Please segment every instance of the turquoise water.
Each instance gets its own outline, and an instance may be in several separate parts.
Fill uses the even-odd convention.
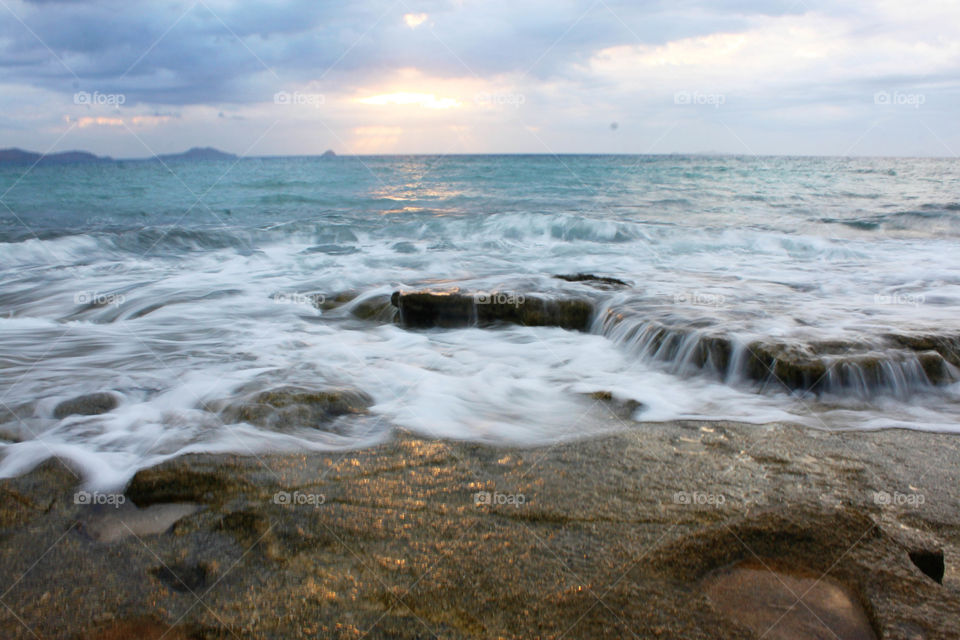
[[[51,454],[76,460],[93,483],[117,483],[145,464],[188,451],[354,447],[386,438],[397,425],[430,436],[513,443],[539,443],[676,418],[795,422],[830,429],[897,427],[957,430],[958,385],[930,383],[915,363],[883,342],[886,333],[960,335],[960,163],[954,160],[641,156],[425,156],[244,159],[237,162],[127,162],[59,167],[0,167],[0,369],[0,431],[6,435],[0,474],[19,474]],[[416,331],[351,316],[349,309],[321,312],[310,300],[351,290],[361,301],[402,289],[437,286],[589,296],[599,315],[591,333],[527,327]],[[889,361],[879,382],[837,377],[827,394],[813,395],[754,383],[730,372],[691,367],[682,352],[654,353],[643,337],[652,325],[684,335],[722,335],[736,346],[767,339],[802,347],[834,340]],[[350,418],[335,429],[276,432],[241,423],[225,424],[208,408],[241,392],[284,385],[360,388],[375,399],[370,416]],[[54,418],[53,407],[63,399],[95,391],[113,391],[121,404],[107,415]],[[642,403],[629,425],[604,419],[580,393],[599,390]],[[603,291],[550,277],[579,271],[617,277],[631,284],[625,290]],[[615,326],[602,322],[608,311],[627,319]]]

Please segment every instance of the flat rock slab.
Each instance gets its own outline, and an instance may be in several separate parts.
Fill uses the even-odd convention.
[[[876,640],[876,636],[857,595],[841,584],[828,577],[809,570],[789,566],[777,561],[753,559],[720,570],[704,579],[702,586],[712,603],[727,617],[751,629],[761,637],[772,640]]]
[[[539,295],[503,291],[466,293],[457,289],[448,291],[397,291],[392,294],[391,302],[399,311],[400,324],[412,328],[485,326],[499,322],[533,326],[550,326],[573,330],[585,331],[589,328],[594,309],[591,301],[577,297],[552,298]]]
[[[201,503],[205,507],[160,533],[102,543],[71,529],[77,520],[76,477],[53,459],[25,476],[0,481],[0,584],[9,585],[0,610],[0,638],[72,638],[140,617],[205,638],[470,639],[503,638],[757,640],[762,634],[744,618],[773,608],[782,613],[795,601],[778,600],[774,588],[784,580],[796,592],[809,586],[799,566],[850,589],[841,593],[810,590],[802,604],[834,614],[860,602],[878,639],[957,638],[960,617],[960,437],[902,430],[833,433],[790,426],[687,421],[672,423],[635,423],[628,431],[537,448],[500,447],[425,439],[399,430],[390,442],[363,450],[320,453],[186,455],[137,473],[122,496],[142,508],[180,502]],[[769,575],[737,577],[711,600],[703,587],[726,569],[755,557],[776,559],[791,569],[777,571],[776,584],[764,584]],[[116,514],[90,526],[107,538],[130,517]],[[814,636],[818,628],[786,616],[783,629]],[[720,604],[723,593],[736,593],[741,603],[727,612]]]

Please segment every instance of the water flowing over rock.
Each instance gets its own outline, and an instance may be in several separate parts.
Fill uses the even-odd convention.
[[[662,362],[671,372],[683,375],[706,372],[728,382],[744,381],[759,384],[762,389],[813,392],[843,392],[865,397],[880,392],[904,398],[919,389],[949,384],[960,380],[960,371],[954,363],[957,359],[953,339],[928,337],[919,338],[897,335],[883,335],[871,340],[794,341],[766,338],[747,341],[723,333],[722,327],[671,326],[660,321],[643,319],[608,309],[595,321],[594,330],[620,344],[643,359]]]
[[[220,412],[224,421],[236,423],[244,422],[271,429],[286,430],[301,427],[326,427],[337,417],[354,414],[365,414],[373,401],[370,396],[362,392],[350,389],[317,390],[297,387],[280,387],[270,390],[257,392],[238,402],[229,404]]]

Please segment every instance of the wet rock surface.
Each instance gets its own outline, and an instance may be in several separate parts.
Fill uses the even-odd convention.
[[[905,334],[885,334],[862,340],[787,342],[768,337],[740,344],[730,336],[698,326],[672,326],[624,314],[612,308],[601,314],[599,332],[630,347],[644,357],[667,363],[675,372],[686,373],[703,370],[727,379],[743,379],[767,389],[810,392],[851,392],[866,396],[879,391],[909,394],[898,386],[948,385],[960,380],[960,337],[951,335]],[[488,327],[503,323],[531,326],[552,326],[581,331],[590,331],[598,302],[595,296],[582,297],[568,293],[552,294],[505,291],[463,291],[457,289],[396,291],[389,295],[374,293],[359,297],[356,292],[341,293],[330,298],[318,297],[314,302],[320,309],[379,323],[397,323],[408,328],[438,328]],[[609,292],[632,286],[628,282],[611,277],[586,273],[556,274],[553,278]]]
[[[606,410],[609,415],[620,420],[631,420],[637,412],[644,410],[644,404],[634,399],[617,397],[610,391],[601,390],[590,393],[588,397],[595,401],[599,402]]]
[[[770,338],[739,344],[731,336],[689,326],[673,327],[658,322],[637,320],[611,309],[602,318],[601,333],[621,342],[644,357],[665,362],[677,373],[689,373],[700,370],[711,372],[725,379],[743,378],[765,388],[816,393],[829,392],[852,392],[867,395],[878,390],[897,392],[904,383],[919,385],[947,385],[960,380],[956,342],[951,337],[884,335],[870,341],[840,340],[835,341],[785,342]]]
[[[589,328],[594,306],[588,299],[573,297],[551,298],[512,292],[480,292],[468,293],[453,291],[400,291],[392,293],[391,302],[399,311],[399,320],[402,325],[413,328],[484,326],[502,322],[531,326],[551,326],[574,330],[585,331]]]
[[[384,323],[395,322],[398,311],[391,301],[391,296],[387,295],[372,295],[359,300],[354,304],[350,306],[350,313],[356,318]]]
[[[72,415],[80,415],[84,416],[104,414],[118,407],[118,400],[116,396],[110,393],[100,392],[79,396],[59,403],[54,410],[54,418],[62,419]]]
[[[955,638],[960,627],[960,441],[952,435],[904,431],[833,433],[780,425],[686,422],[645,424],[614,435],[529,450],[427,440],[404,433],[378,448],[340,453],[242,456],[188,455],[137,473],[124,495],[139,506],[189,500],[205,505],[161,534],[98,543],[79,531],[76,475],[54,460],[21,477],[0,481],[0,581],[8,587],[0,613],[0,637],[115,637],[138,624],[146,637],[182,637],[223,638],[529,638],[758,638],[762,634],[709,593],[710,578],[759,558],[791,579],[841,586],[844,596],[820,598],[824,621],[844,609],[844,598],[859,606],[876,638]],[[943,551],[942,584],[919,568],[917,550]],[[777,606],[786,606],[764,587],[772,576],[760,572],[737,582]],[[790,617],[766,638],[803,624]]]
[[[622,280],[616,278],[585,273],[579,273],[575,274],[559,274],[552,277],[569,282],[579,282],[602,289],[616,289],[629,287],[630,284]]]
[[[908,334],[887,334],[887,338],[894,342],[917,352],[933,351],[937,353],[945,360],[956,367],[960,367],[960,336],[952,335]]]
[[[355,291],[341,292],[328,297],[321,294],[313,294],[310,298],[315,307],[325,312],[341,311],[356,318],[383,323],[395,322],[398,311],[391,301],[391,296],[387,294],[377,294],[361,295]]]
[[[165,533],[179,520],[196,512],[200,509],[199,505],[188,503],[177,503],[155,504],[142,508],[125,502],[118,505],[100,505],[84,514],[79,524],[79,529],[93,540],[106,543],[115,542],[131,536],[140,537]]]
[[[365,413],[373,401],[369,395],[353,389],[327,389],[321,390],[287,386],[264,391],[256,392],[239,401],[227,404],[220,412],[223,421],[233,423],[245,422],[262,427],[279,430],[288,430],[298,428],[315,428],[328,426],[335,418],[346,415]]]

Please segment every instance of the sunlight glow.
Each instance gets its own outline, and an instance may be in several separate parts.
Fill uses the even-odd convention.
[[[409,92],[395,92],[397,93],[383,94],[358,99],[359,103],[378,106],[393,105],[414,105],[426,108],[435,109],[445,109],[463,106],[461,102],[454,98],[438,98],[433,94]]]
[[[405,24],[411,29],[415,29],[423,23],[428,19],[428,14],[424,13],[412,14],[414,13],[408,13],[403,16]]]

